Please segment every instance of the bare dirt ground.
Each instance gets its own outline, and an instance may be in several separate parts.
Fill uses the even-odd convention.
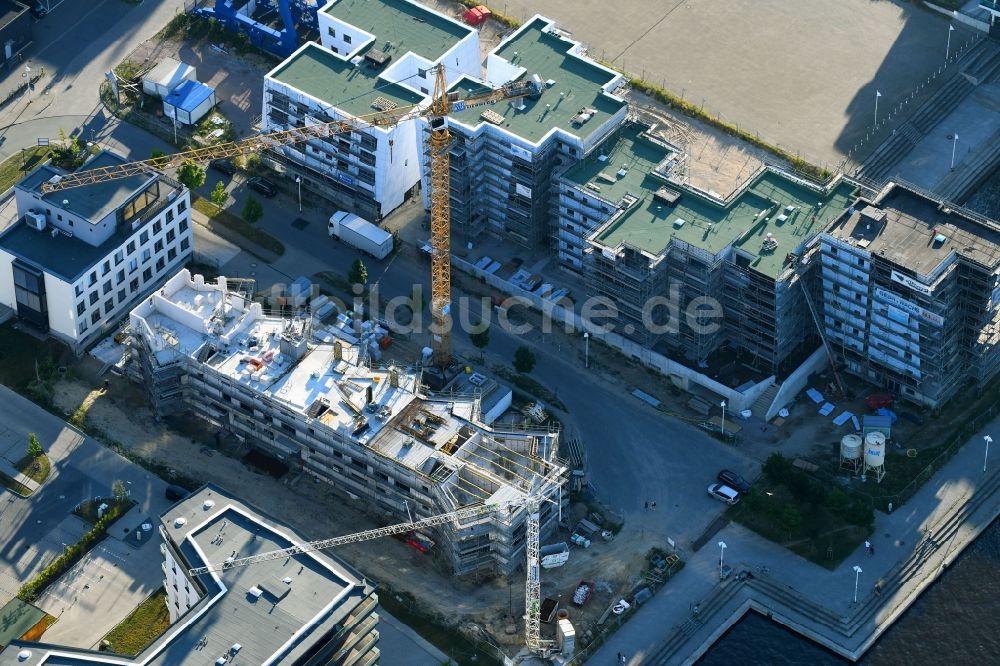
[[[208,443],[213,439],[198,421],[178,424],[191,438],[156,421],[138,387],[125,380],[112,377],[110,391],[102,392],[95,382],[75,378],[60,381],[55,388],[55,405],[69,415],[87,402],[86,429],[122,444],[129,451],[196,479],[232,489],[241,489],[249,500],[266,512],[279,517],[309,538],[322,538],[364,530],[384,524],[385,519],[332,494],[329,488],[294,470],[278,481]],[[344,546],[335,553],[366,575],[393,590],[414,595],[424,609],[446,623],[459,625],[478,624],[511,652],[522,643],[523,622],[517,621],[517,635],[506,635],[508,604],[512,603],[514,615],[519,620],[523,612],[523,573],[516,576],[509,591],[506,579],[456,579],[438,557],[422,555],[393,538]],[[610,544],[599,539],[587,550],[574,548],[569,565],[543,572],[543,595],[559,599],[567,606],[579,579],[596,579],[604,583],[585,609],[570,608],[576,625],[586,630],[609,605],[628,592],[640,578],[647,541],[641,537],[641,526],[628,525]],[[582,505],[574,505],[575,520],[588,510]],[[568,534],[560,534],[554,541],[566,539]]]

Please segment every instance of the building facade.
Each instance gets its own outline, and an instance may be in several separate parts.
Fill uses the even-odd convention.
[[[0,0],[0,45],[2,49],[0,53],[0,63],[7,67],[12,68],[21,61],[21,54],[32,42],[33,37],[32,32],[33,19],[27,6],[29,2],[20,3],[13,0]]]
[[[486,234],[531,249],[551,246],[555,235],[554,214],[557,171],[587,155],[627,117],[627,103],[615,93],[623,83],[623,76],[587,58],[581,45],[567,38],[551,21],[537,15],[504,39],[487,57],[485,82],[476,73],[460,80],[449,89],[462,98],[484,93],[513,81],[534,79],[540,84],[541,94],[453,112],[447,119],[453,142],[450,152],[451,228],[457,241],[472,243]],[[425,208],[429,208],[429,163],[427,122],[421,119],[417,122],[423,144],[423,188]]]
[[[232,553],[267,552],[304,544],[302,536],[235,495],[210,483],[168,509],[159,520],[160,547],[170,625],[150,646],[133,658],[113,653],[15,640],[0,653],[0,665],[39,666],[139,666],[184,666],[209,663],[369,666],[379,663],[377,598],[372,584],[343,562],[323,552],[310,552],[194,576],[189,569],[221,565]]]
[[[511,513],[487,513],[458,525],[450,523],[437,531],[440,552],[459,575],[477,572],[507,574],[524,564],[526,500],[529,495],[543,497],[540,520],[543,537],[555,531],[566,469],[557,456],[558,432],[484,424],[478,397],[453,395],[437,399],[422,392],[416,377],[394,368],[371,368],[359,358],[359,349],[336,337],[336,329],[314,329],[312,322],[264,316],[261,306],[229,291],[224,277],[212,285],[184,270],[131,312],[132,375],[144,384],[157,411],[162,414],[187,410],[264,452],[329,484],[337,494],[400,519],[435,516],[479,503],[516,503]]]
[[[907,186],[891,183],[873,197],[859,199],[818,239],[816,272],[821,288],[824,333],[836,355],[843,357],[848,370],[908,400],[934,407],[941,406],[967,385],[983,386],[995,377],[1000,367],[1000,224],[946,204]]]
[[[0,302],[14,309],[21,320],[61,340],[78,351],[118,324],[124,315],[188,260],[193,250],[189,191],[184,186],[153,171],[126,178],[46,193],[41,190],[43,183],[66,172],[47,163],[26,176],[14,189],[19,220],[0,235]],[[126,162],[123,157],[104,151],[91,158],[80,169],[107,167]]]
[[[466,75],[478,75],[480,68],[478,31],[411,0],[334,0],[317,13],[322,44],[306,43],[265,77],[262,122],[263,132],[328,122],[358,120],[355,131],[276,148],[268,156],[293,182],[298,177],[304,191],[323,198],[333,208],[355,213],[376,223],[410,196],[420,177],[420,159],[414,120],[373,128],[362,117],[382,112],[426,105],[433,88],[436,64],[444,63],[449,82]]]

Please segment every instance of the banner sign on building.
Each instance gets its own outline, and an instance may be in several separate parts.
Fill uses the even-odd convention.
[[[874,292],[874,296],[885,303],[904,311],[917,318],[939,328],[944,327],[944,319],[939,315],[928,311],[892,292],[875,286]]]
[[[901,274],[894,270],[891,273],[891,279],[896,282],[904,285],[913,290],[926,295],[932,295],[932,289],[926,285],[908,276]]]
[[[512,144],[510,147],[510,151],[512,155],[521,159],[528,161],[532,161],[532,154],[527,150],[518,146]]]
[[[532,193],[531,189],[519,183],[515,183],[515,189],[517,194],[531,199]]]

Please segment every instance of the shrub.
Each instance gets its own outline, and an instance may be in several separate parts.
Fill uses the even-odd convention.
[[[789,461],[779,453],[775,452],[770,455],[763,466],[763,472],[768,482],[772,484],[782,484],[787,480],[791,467]]]

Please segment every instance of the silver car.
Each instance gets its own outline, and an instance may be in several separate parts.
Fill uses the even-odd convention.
[[[708,494],[730,505],[734,505],[740,500],[740,493],[736,490],[724,484],[713,484],[707,487]]]

